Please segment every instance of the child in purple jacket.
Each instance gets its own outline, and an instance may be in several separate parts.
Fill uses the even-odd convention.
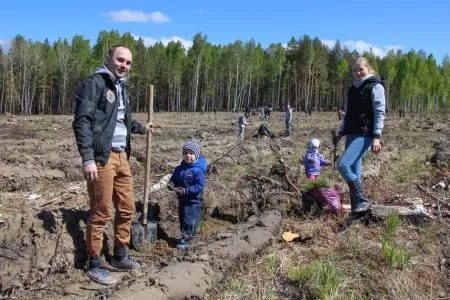
[[[319,152],[320,141],[316,138],[312,138],[308,143],[307,148],[307,153],[305,154],[304,161],[305,172],[307,177],[312,180],[314,180],[320,175],[321,167],[330,165],[330,163],[324,159],[324,158]]]

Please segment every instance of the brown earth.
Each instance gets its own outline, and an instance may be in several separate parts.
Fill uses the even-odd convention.
[[[152,184],[171,172],[181,159],[181,145],[189,138],[197,138],[210,165],[204,198],[205,216],[198,238],[186,253],[174,249],[174,240],[178,235],[177,205],[174,195],[164,187],[150,194],[150,218],[158,221],[158,242],[154,248],[141,252],[131,249],[131,254],[146,265],[141,270],[130,272],[117,272],[108,264],[112,251],[112,231],[110,226],[105,237],[105,264],[120,281],[115,287],[106,287],[93,283],[84,276],[83,269],[86,263],[85,244],[85,227],[88,214],[87,195],[71,126],[72,116],[0,116],[0,136],[2,143],[0,186],[0,292],[2,299],[72,299],[110,298],[121,299],[214,298],[220,292],[221,284],[229,274],[242,269],[270,245],[279,240],[280,234],[292,220],[306,220],[300,211],[300,199],[296,191],[304,182],[302,159],[308,139],[315,136],[322,141],[321,151],[329,160],[333,155],[330,133],[339,123],[336,113],[320,113],[309,116],[296,114],[294,118],[294,135],[288,139],[278,136],[283,130],[282,113],[275,113],[269,120],[257,116],[250,118],[253,125],[247,129],[247,139],[241,144],[237,139],[237,113],[156,113],[154,123],[158,126],[153,137],[151,163]],[[448,137],[450,132],[448,115],[410,116],[403,119],[389,117],[386,122],[383,151],[378,155],[369,154],[363,165],[367,194],[379,203],[402,204],[415,197],[424,197],[433,192],[430,187],[449,175],[450,158]],[[138,220],[142,206],[145,160],[145,136],[134,136],[131,163],[135,181],[135,196]],[[409,170],[390,169],[404,154],[417,152],[418,161],[404,168],[422,164],[429,167],[428,174],[409,180]],[[276,139],[251,137],[263,120],[277,135]],[[450,237],[447,224],[441,235],[442,256],[449,261]],[[344,189],[343,201],[347,203],[346,186],[331,166],[323,174]],[[429,196],[427,208],[435,214],[437,208]],[[345,218],[344,213],[334,220],[337,229]],[[279,294],[280,299],[289,294],[287,285],[285,292]],[[144,122],[146,115],[135,115],[137,119]],[[448,210],[444,208],[444,220],[448,220]],[[388,181],[393,173],[396,180]]]

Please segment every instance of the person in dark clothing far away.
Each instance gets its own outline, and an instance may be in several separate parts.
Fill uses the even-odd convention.
[[[269,130],[266,123],[262,123],[258,129],[258,132],[256,136],[255,137],[259,138],[265,136],[267,136],[273,138],[275,137],[275,135],[269,131]]]

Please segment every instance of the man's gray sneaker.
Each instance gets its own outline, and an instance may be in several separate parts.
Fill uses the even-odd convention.
[[[118,280],[111,276],[107,270],[99,267],[95,267],[97,268],[89,268],[85,273],[89,278],[95,282],[106,285],[112,285],[117,284]]]
[[[111,261],[111,265],[117,268],[130,269],[136,269],[141,267],[141,265],[140,263],[129,256],[127,255],[121,260],[120,261],[116,259],[113,257]]]

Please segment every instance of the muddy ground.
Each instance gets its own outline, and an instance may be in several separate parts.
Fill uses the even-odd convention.
[[[293,136],[287,139],[282,137],[283,127],[282,113],[275,112],[268,120],[258,116],[251,117],[252,126],[247,129],[247,139],[241,144],[237,138],[237,113],[156,113],[154,122],[157,126],[152,141],[151,168],[151,184],[156,184],[165,174],[170,174],[181,159],[181,147],[184,141],[191,138],[198,140],[210,165],[204,198],[205,216],[198,238],[187,252],[180,252],[174,248],[174,239],[178,237],[177,205],[175,196],[165,188],[150,193],[149,219],[158,221],[158,241],[154,247],[140,252],[131,249],[131,254],[146,265],[141,270],[130,272],[118,272],[108,265],[112,252],[112,232],[110,227],[105,236],[104,259],[106,265],[120,281],[115,287],[104,287],[88,280],[83,271],[86,264],[85,243],[85,228],[88,215],[87,194],[71,126],[72,116],[0,116],[0,135],[2,151],[0,164],[0,299],[107,299],[180,299],[185,297],[212,298],[220,292],[221,283],[232,273],[242,268],[268,246],[279,241],[286,215],[302,218],[298,191],[304,181],[302,159],[308,139],[314,136],[322,141],[321,152],[331,161],[333,156],[330,132],[339,125],[336,113],[326,112],[311,115],[295,114]],[[447,115],[421,116],[410,116],[406,118],[388,117],[383,137],[384,147],[380,155],[369,154],[363,165],[367,194],[379,204],[402,205],[407,200],[432,192],[431,187],[444,178],[448,178],[450,161],[449,146],[450,127]],[[417,163],[429,166],[429,173],[412,182],[393,181],[378,187],[390,171],[388,166],[399,160],[404,153],[421,149]],[[136,218],[141,217],[145,162],[145,136],[134,135],[132,141],[133,147],[131,161],[135,182]],[[252,137],[260,123],[265,121],[277,137],[273,139]],[[344,189],[343,203],[348,203],[346,187],[341,178],[330,167],[325,170],[326,177]],[[443,258],[448,257],[450,243],[444,243]],[[134,116],[143,123],[146,119],[146,114]],[[443,219],[448,220],[447,209],[443,206]],[[434,214],[437,205],[426,205]],[[450,241],[450,236],[444,232],[444,237]]]

